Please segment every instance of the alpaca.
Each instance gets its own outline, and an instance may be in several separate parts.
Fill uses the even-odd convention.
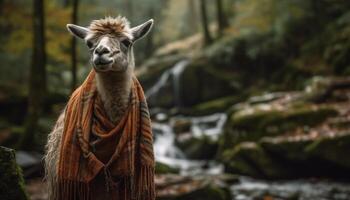
[[[88,28],[72,24],[67,25],[68,30],[73,36],[84,40],[90,52],[90,62],[96,73],[96,82],[97,94],[102,102],[105,111],[110,121],[116,124],[120,121],[127,108],[130,97],[133,73],[135,64],[134,61],[133,44],[139,39],[145,36],[149,32],[153,25],[152,19],[138,26],[131,28],[128,20],[124,17],[119,16],[115,18],[109,17],[102,19],[92,21]],[[57,178],[57,167],[59,160],[61,140],[65,123],[64,124],[66,108],[59,117],[52,131],[49,135],[46,147],[46,154],[44,159],[45,163],[45,169],[49,195],[49,199],[54,199],[53,194],[57,186],[55,185]]]

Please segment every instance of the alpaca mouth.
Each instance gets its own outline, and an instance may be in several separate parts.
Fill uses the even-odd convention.
[[[114,61],[112,60],[106,60],[102,59],[98,59],[94,61],[94,64],[97,66],[105,66],[110,64]]]

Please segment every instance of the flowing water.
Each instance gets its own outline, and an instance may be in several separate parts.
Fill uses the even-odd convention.
[[[187,159],[185,155],[175,144],[175,134],[172,127],[167,123],[153,122],[152,124],[155,137],[154,147],[155,149],[155,154],[157,161],[176,167],[181,169],[181,174],[195,174],[202,173],[217,174],[222,172],[222,166],[217,164],[213,161],[207,160],[191,160]],[[199,117],[184,117],[178,116],[173,118],[187,120],[191,122],[191,132],[195,138],[196,137],[208,136],[216,140],[221,131],[226,120],[226,115],[222,113],[218,113],[209,116]]]
[[[223,128],[227,117],[225,113],[218,113],[206,116],[199,117],[179,116],[170,117],[172,119],[164,120],[169,117],[164,113],[158,113],[159,118],[163,118],[157,122],[153,122],[153,127],[155,138],[154,144],[156,160],[170,166],[179,168],[182,175],[213,174],[219,174],[223,173],[223,166],[211,160],[192,160],[188,159],[182,150],[175,145],[176,136],[170,122],[172,120],[186,120],[191,122],[190,131],[193,137],[199,137],[208,136],[214,140],[218,140],[219,135],[223,132]],[[345,183],[320,179],[304,179],[296,180],[276,181],[258,180],[241,176],[230,188],[234,199],[237,200],[350,200],[350,183]],[[165,87],[170,82],[173,86],[173,94],[175,105],[181,106],[181,75],[190,61],[182,60],[176,64],[170,69],[164,72],[155,85],[146,92],[146,96],[148,97],[161,95],[161,88]]]
[[[278,181],[259,180],[242,176],[238,178],[238,182],[233,184],[230,188],[234,200],[321,200],[350,200],[350,184],[328,180],[320,179],[305,179]],[[180,174],[185,175],[202,175],[219,174],[223,173],[223,166],[213,161],[203,160],[200,161],[187,159],[185,155],[175,144],[176,135],[171,126],[167,123],[154,122],[153,126],[155,137],[155,153],[157,161],[162,162],[174,167],[180,168]],[[194,137],[200,137],[204,135],[208,136],[214,139],[218,139],[226,120],[226,115],[221,113],[211,115],[202,117],[176,117],[174,118],[190,120],[192,124],[191,131]]]
[[[178,62],[171,68],[165,71],[158,80],[151,88],[146,91],[146,94],[147,98],[157,98],[160,93],[160,90],[168,84],[166,83],[172,83],[172,91],[174,99],[174,105],[180,107],[182,106],[181,95],[181,76],[183,72],[189,64],[189,60],[185,59]]]

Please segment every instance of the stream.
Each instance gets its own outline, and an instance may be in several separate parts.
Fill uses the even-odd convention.
[[[257,200],[261,199],[272,200],[350,200],[350,184],[324,179],[304,179],[277,181],[258,180],[249,177],[239,176],[238,182],[231,185],[230,188],[234,200]],[[214,161],[208,160],[195,160],[187,159],[185,154],[175,144],[176,135],[171,126],[167,123],[154,122],[153,127],[155,138],[154,144],[156,160],[174,167],[180,168],[180,174],[192,176],[201,175],[217,175],[223,173],[223,166]],[[212,115],[200,117],[191,117],[177,116],[174,118],[184,118],[191,121],[191,132],[196,137],[200,137],[204,135],[217,139],[222,130],[224,123],[226,120],[226,115],[222,113],[218,113]]]
[[[176,137],[177,137],[170,122],[172,120],[185,120],[190,121],[190,134],[194,137],[198,137],[207,136],[214,140],[218,140],[219,135],[223,132],[223,128],[227,117],[225,113],[215,113],[211,115],[198,117],[184,116],[173,116],[169,117],[167,113],[159,112],[152,124],[155,140],[154,145],[156,160],[166,164],[180,169],[180,174],[192,176],[201,175],[209,175],[222,174],[224,170],[223,166],[213,160],[194,160],[188,159],[183,151],[176,146]],[[306,179],[277,181],[259,180],[248,177],[238,176],[238,182],[231,184],[230,189],[235,200],[257,200],[261,199],[268,200],[350,200],[350,184],[331,180],[314,178]],[[182,60],[176,64],[171,68],[163,73],[156,84],[146,92],[147,97],[161,95],[161,88],[172,82],[173,94],[175,105],[181,106],[180,76],[188,64],[188,60]]]

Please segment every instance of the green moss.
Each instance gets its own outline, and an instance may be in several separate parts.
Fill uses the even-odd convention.
[[[192,109],[192,113],[198,115],[204,115],[213,113],[218,112],[224,112],[231,106],[240,101],[244,99],[244,97],[242,96],[232,95],[234,96],[229,96],[213,100],[202,103],[197,105]]]
[[[4,147],[0,147],[0,199],[13,200],[25,200],[29,199],[25,191],[24,185],[24,181],[22,176],[22,172],[21,170],[16,163],[15,156],[15,151]]]
[[[287,131],[292,130],[297,127],[304,126],[313,126],[318,124],[322,122],[329,117],[337,115],[338,112],[332,107],[326,106],[317,106],[304,104],[302,105],[295,105],[285,108],[281,110],[273,106],[267,104],[265,105],[260,105],[253,107],[246,108],[231,115],[230,120],[228,126],[229,129],[236,130],[247,134],[242,134],[242,137],[236,138],[240,141],[251,140],[255,141],[264,136],[274,135],[278,135]]]
[[[265,150],[287,161],[296,162],[303,162],[309,160],[311,155],[306,152],[305,147],[311,143],[312,143],[312,140],[294,140],[282,139],[275,141],[271,138],[263,138],[259,143]]]
[[[170,166],[160,162],[156,162],[156,165],[155,170],[156,174],[166,174],[170,173],[173,174],[177,174],[179,173],[179,169],[178,168],[170,167]]]
[[[223,159],[224,157],[225,168],[227,172],[234,173],[242,174],[256,177],[271,178],[276,178],[287,177],[289,172],[286,167],[282,165],[277,161],[257,143],[249,142],[244,142],[246,143],[241,143],[235,147],[231,150],[225,150]]]

